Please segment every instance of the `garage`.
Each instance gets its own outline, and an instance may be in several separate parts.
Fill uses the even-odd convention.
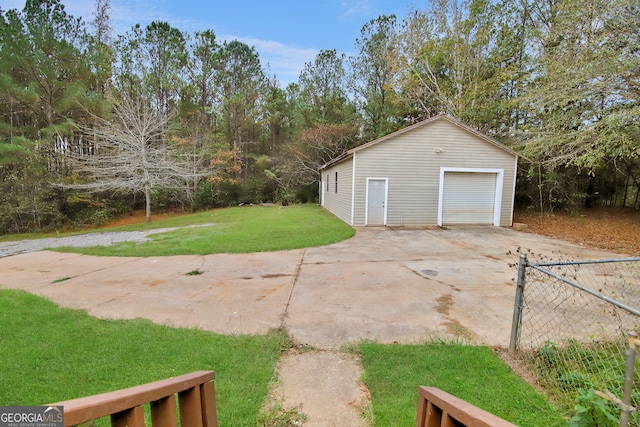
[[[519,154],[508,147],[448,115],[441,114],[349,150],[320,167],[320,205],[351,226],[377,226],[410,227],[480,224],[492,226],[512,226],[515,186]]]
[[[443,168],[441,181],[442,185],[440,190],[441,198],[439,203],[440,209],[438,225],[444,226],[466,224],[499,225],[500,211],[501,207],[502,181],[503,177],[501,171],[476,169],[449,169]]]

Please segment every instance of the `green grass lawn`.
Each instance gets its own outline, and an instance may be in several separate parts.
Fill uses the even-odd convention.
[[[418,396],[417,386],[433,386],[522,427],[557,426],[567,426],[567,421],[551,408],[547,401],[518,376],[487,347],[442,344],[420,345],[395,345],[361,344],[360,348],[365,371],[364,378],[371,394],[374,418],[377,427],[415,425]]]
[[[22,291],[0,290],[0,359],[2,363],[0,374],[0,405],[38,405],[121,389],[199,370],[216,370],[216,390],[218,413],[221,426],[251,426],[255,424],[282,349],[287,343],[286,336],[277,330],[266,336],[238,336],[228,337],[198,330],[173,328],[157,325],[145,320],[125,321],[107,321],[96,319],[79,310],[61,309],[49,301]]]
[[[198,330],[168,328],[145,321],[105,321],[92,318],[82,311],[59,308],[47,300],[19,291],[0,290],[0,358],[4,366],[0,374],[0,405],[37,405],[120,389],[198,370],[213,370],[217,372],[216,386],[220,426],[251,426],[255,424],[281,351],[288,342],[283,332],[275,332],[265,336],[222,336]],[[417,346],[367,344],[360,345],[365,371],[365,380],[370,390],[376,427],[413,425],[415,421],[419,385],[434,386],[523,427],[566,425],[566,421],[551,408],[548,403],[486,347],[438,344]],[[185,228],[155,235],[150,243],[139,244],[119,244],[112,247],[68,248],[64,250],[95,255],[152,256],[187,254],[238,253],[291,249],[329,244],[352,237],[354,230],[317,206],[305,205],[285,208],[269,207],[231,208],[198,213],[145,224],[139,224],[96,231],[125,231],[206,224],[202,227]]]
[[[293,249],[325,245],[341,241],[353,236],[354,229],[316,205],[295,205],[284,208],[274,207],[242,207],[222,209],[181,216],[147,224],[139,224],[107,229],[100,229],[101,232],[110,231],[127,231],[173,227],[185,227],[177,230],[151,235],[151,241],[139,244],[132,242],[121,243],[106,247],[73,248],[67,247],[54,250],[104,256],[157,256],[226,253],[239,253],[260,252]],[[193,225],[201,225],[197,227],[187,227]]]

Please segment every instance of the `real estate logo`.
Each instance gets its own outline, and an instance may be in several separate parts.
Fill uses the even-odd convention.
[[[0,406],[0,427],[64,427],[64,410],[63,406]]]

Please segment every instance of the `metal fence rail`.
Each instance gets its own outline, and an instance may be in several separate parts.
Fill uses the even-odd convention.
[[[552,391],[552,397],[569,411],[574,407],[577,397],[586,390],[593,389],[614,401],[623,409],[621,419],[633,411],[627,404],[640,405],[640,378],[637,373],[631,377],[628,386],[633,386],[628,401],[624,402],[629,332],[640,331],[640,258],[630,258],[589,261],[575,261],[532,263],[523,255],[520,260],[518,271],[518,281],[510,345],[510,350],[528,365],[544,388]],[[640,425],[637,416],[632,418],[632,425]]]

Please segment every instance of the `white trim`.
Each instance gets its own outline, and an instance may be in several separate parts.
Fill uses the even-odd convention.
[[[511,203],[510,222],[509,226],[513,226],[514,216],[515,203],[516,187],[518,168],[518,157],[516,156],[515,160],[515,164],[513,174],[513,185],[511,197]]]
[[[366,187],[365,192],[366,190],[365,205],[365,226],[369,225],[368,224],[368,210],[369,188],[369,182],[372,180],[376,180],[380,181],[381,180],[385,181],[384,207],[383,218],[383,225],[386,226],[387,224],[387,217],[388,195],[388,178],[384,177],[366,177]]]
[[[438,204],[438,218],[437,222],[438,226],[442,226],[443,224],[442,212],[443,208],[444,183],[445,172],[487,173],[491,173],[496,174],[496,182],[494,208],[493,226],[500,226],[501,211],[504,176],[504,169],[467,168],[445,167],[441,167],[440,170],[439,195]]]
[[[351,208],[350,225],[352,226],[354,225],[355,203],[355,197],[356,167],[356,155],[354,152],[352,159],[352,180],[351,203]]]
[[[325,206],[324,193],[323,189],[324,187],[324,183],[322,177],[322,173],[321,173],[319,185],[320,202],[320,206],[323,207]]]

